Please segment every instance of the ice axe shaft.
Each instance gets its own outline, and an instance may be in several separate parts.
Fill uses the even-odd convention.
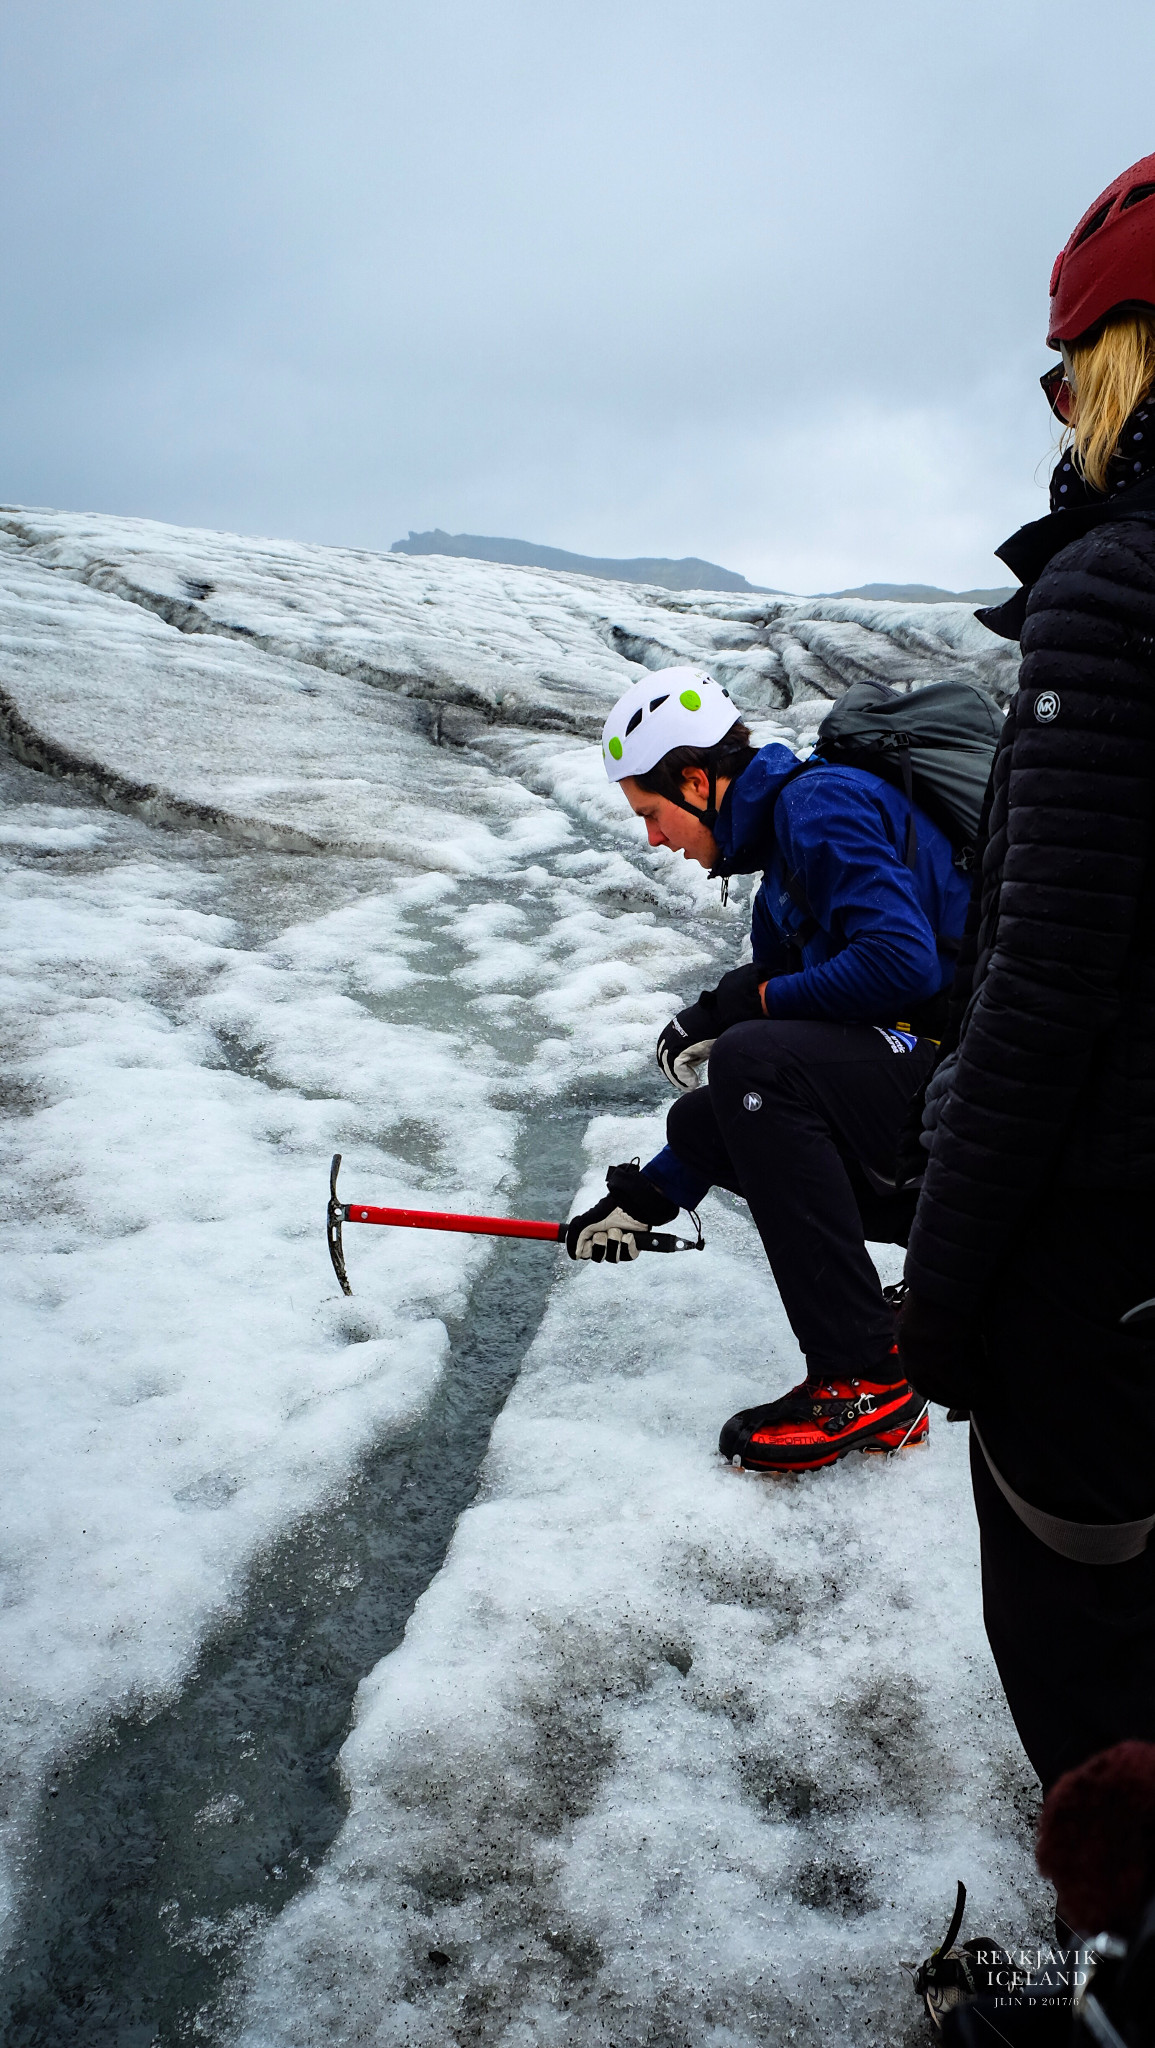
[[[358,1203],[343,1205],[343,1220],[348,1223],[360,1223],[544,1240],[557,1243],[564,1235],[565,1225],[512,1218],[372,1206]]]
[[[565,1240],[566,1223],[376,1206],[357,1202],[343,1203],[337,1195],[337,1177],[343,1155],[335,1154],[331,1162],[330,1193],[327,1215],[327,1240],[335,1273],[345,1295],[352,1292],[344,1263],[342,1235],[342,1224],[352,1223],[435,1230],[527,1239],[556,1243]],[[667,1253],[685,1249],[702,1249],[701,1237],[697,1243],[665,1233],[637,1233],[635,1240],[639,1250]]]

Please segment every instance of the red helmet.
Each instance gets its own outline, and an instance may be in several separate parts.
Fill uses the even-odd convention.
[[[1050,282],[1051,301],[1047,345],[1051,347],[1078,342],[1113,311],[1140,309],[1155,311],[1155,154],[1139,160],[1110,184],[1081,219],[1055,263]]]

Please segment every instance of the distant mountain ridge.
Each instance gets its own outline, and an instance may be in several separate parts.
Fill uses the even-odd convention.
[[[440,529],[420,533],[410,530],[408,538],[393,543],[390,551],[414,555],[441,555],[518,566],[533,566],[637,584],[651,584],[673,590],[714,590],[753,594],[786,595],[790,593],[751,584],[743,575],[699,558],[597,558],[512,538],[448,533]],[[1010,587],[956,592],[929,585],[876,583],[818,595],[832,597],[927,603],[965,602],[976,605],[997,603],[1012,595]]]
[[[421,534],[410,531],[408,539],[393,543],[391,551],[415,555],[438,554],[519,566],[532,566],[633,583],[658,585],[672,590],[701,589],[764,594],[738,573],[698,558],[643,558],[623,559],[590,557],[551,547],[508,538],[453,534],[436,529]]]
[[[876,583],[843,590],[815,594],[822,596],[840,598],[855,598],[935,604],[964,602],[974,605],[993,605],[1003,602],[1013,594],[1013,586],[955,591],[916,583],[906,584]]]

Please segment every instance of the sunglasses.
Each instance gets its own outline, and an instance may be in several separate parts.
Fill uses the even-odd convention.
[[[1039,381],[1050,408],[1057,419],[1065,425],[1069,423],[1072,407],[1072,395],[1064,364],[1060,361],[1041,376]]]

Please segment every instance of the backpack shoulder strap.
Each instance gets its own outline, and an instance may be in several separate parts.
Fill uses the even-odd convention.
[[[799,870],[787,875],[785,881],[786,892],[803,917],[803,923],[792,941],[799,949],[803,950],[820,928],[809,903]],[[776,818],[778,804],[786,787],[809,769],[815,761],[814,756],[788,773],[780,787],[774,804],[774,817]]]

